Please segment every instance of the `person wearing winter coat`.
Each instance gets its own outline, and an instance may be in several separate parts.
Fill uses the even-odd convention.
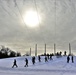
[[[71,56],[72,63],[74,63],[74,58],[75,57]]]
[[[70,58],[71,57],[67,56],[67,63],[69,63]]]
[[[12,69],[14,66],[18,67],[16,61],[16,60],[15,58],[13,64]]]
[[[32,60],[33,66],[35,63],[35,57],[33,55]]]
[[[28,67],[28,59],[26,57],[25,60],[26,63],[24,67]]]
[[[39,62],[41,62],[41,57],[39,55],[38,58]]]

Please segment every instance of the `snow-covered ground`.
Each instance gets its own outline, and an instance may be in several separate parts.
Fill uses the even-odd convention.
[[[41,62],[38,62],[37,58],[36,57],[36,62],[34,66],[31,61],[31,57],[24,57],[26,56],[22,57],[10,58],[3,59],[0,59],[0,75],[76,75],[76,58],[74,55],[74,62],[73,64],[70,59],[70,63],[67,63],[66,60],[66,56],[64,56],[60,58],[53,57],[53,60],[48,60],[48,62],[46,62],[44,61],[44,57],[41,57]],[[14,58],[15,59],[17,59],[17,62],[18,68],[12,68]],[[29,63],[28,67],[24,67],[25,63],[24,59],[25,61],[25,58],[28,58],[29,62]]]

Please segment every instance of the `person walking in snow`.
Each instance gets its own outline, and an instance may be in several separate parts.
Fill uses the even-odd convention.
[[[45,62],[49,61],[47,60],[47,56],[45,56]]]
[[[71,59],[73,64],[74,62],[74,58],[72,54]]]
[[[13,64],[12,69],[14,66],[18,67],[16,61],[16,60],[15,58]]]
[[[38,58],[39,62],[41,62],[41,57],[39,55]]]
[[[64,51],[64,56],[66,56],[66,51]]]
[[[71,57],[67,56],[67,63],[69,63],[70,58]]]
[[[24,67],[28,67],[28,59],[26,57],[25,60],[26,63]]]
[[[32,62],[34,66],[35,63],[35,57],[32,57]]]
[[[52,54],[50,54],[50,60],[54,60],[52,58]]]

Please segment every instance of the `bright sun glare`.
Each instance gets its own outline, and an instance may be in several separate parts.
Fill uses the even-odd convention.
[[[39,25],[40,19],[40,15],[36,13],[38,12],[31,10],[29,11],[27,11],[24,17],[24,20],[27,26],[32,27],[37,27]]]

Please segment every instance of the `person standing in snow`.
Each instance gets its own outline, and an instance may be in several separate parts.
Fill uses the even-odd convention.
[[[26,57],[25,60],[26,63],[24,67],[28,67],[28,59]]]
[[[12,69],[14,66],[18,67],[16,61],[16,60],[15,58],[13,64]]]
[[[71,59],[73,64],[74,62],[74,58],[72,54]]]
[[[69,63],[70,58],[71,57],[67,56],[67,63]]]

